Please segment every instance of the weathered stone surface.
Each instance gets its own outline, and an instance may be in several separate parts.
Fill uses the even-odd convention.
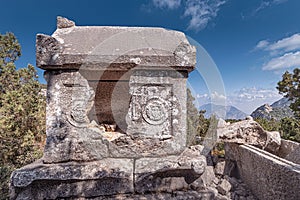
[[[169,192],[179,190],[186,190],[189,188],[189,184],[193,183],[197,179],[202,175],[205,169],[206,162],[205,157],[200,155],[200,149],[197,147],[191,147],[185,150],[180,156],[172,156],[156,158],[141,158],[136,160],[135,165],[135,188],[136,192],[140,193],[160,191],[165,191]]]
[[[300,165],[300,144],[299,147],[290,152],[285,158],[286,159]]]
[[[200,178],[203,183],[205,187],[212,185],[213,182],[216,178],[214,171],[214,167],[212,166],[206,166],[205,169],[204,173],[202,174]]]
[[[83,128],[77,129],[72,128],[68,129],[54,129],[48,132],[52,134],[47,137],[47,142],[45,147],[44,154],[42,159],[44,163],[55,163],[73,161],[89,161],[98,160],[109,157],[108,142],[100,133],[90,128]]]
[[[225,161],[220,161],[222,162],[218,162],[215,167],[214,170],[215,174],[219,175],[223,175],[225,170]]]
[[[111,196],[107,196],[90,198],[90,199],[95,200],[116,200],[114,199],[123,200],[214,200],[215,198],[214,194],[212,191],[208,190],[204,190],[202,191],[175,191],[171,193],[166,193],[162,192],[158,193],[136,194],[123,194]],[[83,200],[80,198],[74,198],[74,200]]]
[[[223,179],[219,185],[217,187],[218,192],[223,195],[225,195],[230,191],[232,187],[230,183],[225,179]]]
[[[37,66],[46,69],[78,69],[81,67],[91,70],[99,70],[99,66],[104,69],[110,66],[114,69],[124,69],[123,63],[125,67],[140,66],[153,67],[160,66],[173,67],[180,70],[184,67],[192,70],[195,65],[196,53],[195,48],[191,46],[183,33],[175,31],[158,28],[128,27],[121,27],[95,26],[91,27],[85,26],[74,26],[73,22],[64,18],[58,18],[58,28],[52,36],[37,35]],[[55,55],[53,49],[60,49]],[[50,42],[46,42],[51,40],[56,42]],[[47,48],[49,46],[53,47],[51,49]]]
[[[124,193],[133,192],[133,160],[127,159],[103,159],[99,161],[81,163],[71,162],[56,164],[44,164],[39,162],[28,165],[18,170],[13,172],[11,179],[11,187],[12,191],[11,199],[49,199],[73,197],[90,197],[104,195],[110,195],[118,193]]]
[[[286,159],[297,164],[300,164],[300,153],[299,151],[300,147],[300,143],[295,142],[288,140],[281,139],[281,145],[279,150],[276,155],[277,155],[282,158]]]
[[[224,127],[225,128],[218,128],[217,131],[218,136],[221,141],[226,142],[241,144],[248,144],[253,145],[262,149],[264,149],[270,152],[276,152],[279,150],[281,142],[280,134],[277,132],[270,132],[266,131],[256,122],[250,119],[234,123]]]
[[[172,143],[176,142],[179,147],[185,147],[186,141],[186,87],[182,87],[186,82],[185,77],[180,73],[173,70],[147,71],[143,70],[139,70],[134,72],[130,79],[130,93],[132,97],[131,100],[126,121],[128,125],[126,133],[135,135],[142,134],[148,137],[153,137],[168,140]]]
[[[108,147],[107,142],[101,135],[101,131],[89,128],[90,122],[88,116],[93,107],[94,97],[93,89],[89,85],[87,81],[79,72],[73,71],[47,71],[45,77],[48,83],[47,94],[47,112],[46,125],[47,139],[43,159],[46,163],[74,161],[89,161],[108,157]]]
[[[72,21],[66,18],[59,16],[57,16],[57,27],[58,29],[65,28],[69,28],[75,26],[75,23]]]
[[[119,27],[79,27],[73,22],[65,18],[57,17],[57,29],[52,36],[37,34],[36,47],[37,66],[46,70],[45,75],[47,82],[47,100],[46,129],[47,139],[42,163],[36,163],[17,170],[13,173],[11,185],[12,199],[47,199],[124,198],[143,199],[147,198],[164,199],[211,199],[215,194],[204,188],[200,177],[205,169],[205,157],[199,154],[204,147],[199,146],[186,148],[186,82],[189,72],[194,69],[196,54],[195,48],[191,46],[183,33],[159,28]]]
[[[300,199],[300,194],[298,190],[300,187],[300,166],[274,155],[255,147],[248,145],[240,145],[228,143],[225,146],[226,155],[228,159],[235,160],[238,166],[239,173],[243,181],[251,190],[255,196],[259,199],[273,200],[274,199],[283,200],[287,199],[291,200],[295,200]]]
[[[37,37],[37,64],[44,69],[49,69],[44,73],[48,84],[47,95],[47,144],[45,148],[44,162],[48,163],[57,162],[95,160],[107,157],[119,157],[130,156],[134,157],[179,154],[184,150],[186,143],[186,80],[190,65],[180,63],[180,73],[169,66],[177,66],[172,64],[153,66],[145,68],[142,66],[136,67],[138,58],[130,53],[131,61],[123,63],[115,63],[104,68],[102,64],[109,61],[104,56],[119,55],[119,51],[104,48],[104,52],[88,40],[83,44],[75,44],[74,40],[82,34],[87,34],[85,38],[95,37],[106,44],[105,38],[109,38],[127,31],[127,28],[103,27],[77,27],[71,22],[64,18],[58,17],[58,29],[52,37],[41,35]],[[128,28],[130,37],[137,37],[134,33],[145,34],[149,40],[144,45],[148,48],[153,48],[150,41],[156,43],[155,39],[158,35],[152,37],[152,32],[163,35],[170,39],[171,34],[174,38],[172,43],[160,44],[165,49],[172,50],[176,58],[191,59],[187,56],[192,56],[193,47],[188,45],[186,38],[180,33],[160,29],[154,30],[139,28]],[[103,137],[108,132],[98,131],[95,126],[92,130],[89,123],[93,120],[100,126],[116,126],[116,131],[128,134],[112,134],[119,136],[106,142],[107,137]],[[88,68],[82,67],[78,70],[77,66],[85,63],[80,63],[77,59],[91,51],[91,47],[96,49],[96,56],[91,65],[87,64]],[[154,52],[156,57],[158,51],[153,52],[149,50],[147,54],[141,53],[150,57]],[[164,58],[166,54],[162,53],[158,62],[165,62]],[[68,61],[70,55],[75,55],[76,60]],[[127,71],[134,66],[135,70]],[[136,65],[130,65],[132,61]],[[152,63],[151,59],[146,61]],[[118,48],[123,48],[121,44]]]
[[[134,158],[146,157],[161,156],[179,154],[184,150],[184,147],[179,144],[176,143],[176,141],[165,140],[161,140],[158,138],[148,138],[144,136],[134,136],[122,135],[121,137],[117,138],[109,143],[108,144],[109,151],[111,157],[124,157],[124,155]]]

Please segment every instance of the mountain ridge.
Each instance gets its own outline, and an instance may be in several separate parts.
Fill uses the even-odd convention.
[[[294,116],[293,112],[290,108],[291,101],[284,97],[275,102],[270,105],[269,104],[265,104],[259,107],[251,113],[251,116],[254,118],[261,118],[269,120],[271,119],[280,120],[285,117],[292,117]]]
[[[209,104],[205,104],[199,107],[199,110],[206,110],[204,117],[207,118],[212,117],[210,116],[214,115],[218,118],[229,119],[245,119],[248,115],[242,111],[235,107],[231,105],[225,105],[227,106],[214,104],[211,103],[207,103]],[[213,109],[213,113],[212,111]]]

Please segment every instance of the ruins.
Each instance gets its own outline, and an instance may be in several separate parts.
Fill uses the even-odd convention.
[[[10,189],[10,199],[133,199],[203,199],[208,200],[217,199],[244,199],[248,200],[263,199],[300,199],[299,189],[300,185],[299,144],[281,139],[278,132],[267,132],[251,118],[234,124],[228,124],[221,120],[216,132],[220,141],[225,142],[226,158],[216,158],[207,152],[202,145],[190,146],[186,145],[187,129],[187,93],[186,82],[189,74],[196,66],[196,50],[181,32],[159,28],[91,26],[76,26],[74,22],[65,18],[57,17],[57,30],[50,36],[39,33],[36,38],[36,52],[37,66],[45,71],[44,75],[47,82],[46,144],[43,157],[39,160],[13,172],[11,176]]]
[[[15,172],[12,177],[13,190],[12,199],[31,199],[82,198],[89,198],[119,195],[124,194],[141,195],[149,193],[160,195],[165,198],[170,195],[176,195],[176,191],[186,189],[198,179],[204,171],[206,163],[205,156],[201,155],[200,146],[186,147],[186,81],[189,72],[193,70],[196,63],[196,49],[191,46],[183,33],[159,28],[80,26],[65,18],[57,17],[57,29],[52,36],[38,34],[36,40],[36,48],[37,66],[45,70],[45,78],[47,82],[47,103],[46,126],[47,140],[42,159]],[[191,190],[177,196],[202,196],[206,194],[194,194]]]

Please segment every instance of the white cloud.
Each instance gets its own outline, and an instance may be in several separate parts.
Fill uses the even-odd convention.
[[[253,16],[255,15],[262,10],[263,10],[274,5],[278,5],[282,3],[289,1],[287,0],[266,0],[262,1],[258,7],[254,10],[252,14]]]
[[[269,43],[267,40],[263,40],[259,41],[255,48],[256,49],[266,49],[268,47]]]
[[[300,51],[299,51],[292,53],[294,52],[284,54],[283,56],[272,58],[270,61],[263,65],[263,70],[274,70],[285,69],[293,67],[299,67],[300,65]]]
[[[162,9],[166,8],[169,9],[175,9],[179,7],[181,3],[181,0],[152,0],[153,4],[157,7],[161,8]]]
[[[271,57],[269,61],[265,63],[262,67],[263,70],[277,70],[286,69],[294,67],[299,67],[300,65],[300,33],[297,33],[291,36],[287,37],[286,37],[274,42],[270,42],[266,40],[262,40],[258,42],[255,48],[257,50],[263,50],[269,52]]]
[[[200,99],[203,98],[205,99],[209,97],[209,95],[205,93],[206,94],[198,94],[197,93],[196,98]]]
[[[226,96],[223,94],[219,94],[219,93],[215,91],[216,92],[212,92],[211,97],[211,99],[216,101],[221,100],[226,100]]]
[[[223,0],[187,0],[186,4],[186,8],[184,14],[184,16],[192,18],[191,19],[189,23],[188,28],[189,29],[200,30],[204,29],[211,20],[216,17],[221,5],[225,4],[227,2]]]
[[[257,108],[262,105],[267,103],[270,104],[278,100],[282,97],[275,88],[261,88],[251,87],[249,88],[243,88],[233,93],[233,94],[228,97],[230,104],[233,105],[237,107],[243,111],[248,114],[250,114]]]
[[[291,51],[295,50],[300,49],[300,34],[298,33],[296,34],[295,34],[290,37],[284,38],[272,44],[268,47],[268,50],[273,51],[279,50],[283,50],[284,52]]]
[[[188,29],[190,29],[198,31],[204,29],[208,24],[211,21],[216,17],[217,17],[217,13],[219,12],[221,5],[225,4],[227,0],[188,0],[184,1],[178,0],[152,0],[153,4],[157,7],[161,9],[174,9],[178,8],[183,4],[185,8],[185,10],[183,16],[189,18],[190,18],[189,24],[188,25]]]
[[[275,42],[271,43],[266,40],[259,41],[257,45],[256,44],[256,49],[261,49],[272,52],[285,52],[292,51],[300,49],[300,33],[297,33],[293,35],[292,36],[281,39]]]
[[[210,94],[205,93],[203,94],[198,94],[197,96],[198,104],[203,105],[208,103],[212,103],[222,105],[232,105],[236,107],[244,112],[248,114],[250,114],[258,107],[267,103],[270,104],[278,100],[282,97],[275,88],[264,88],[248,87],[246,88],[242,88],[226,96],[218,93],[217,92],[213,92]]]
[[[279,95],[277,90],[275,89],[267,89],[252,87],[250,88],[243,88],[240,90],[235,92],[235,101],[246,102],[258,100],[266,100],[270,98],[277,98],[281,96],[282,95]]]
[[[199,103],[201,105],[209,103],[220,105],[225,105],[227,102],[227,96],[224,94],[219,93],[215,91],[208,94],[207,93],[201,94],[197,94],[196,96]]]
[[[199,99],[214,100],[226,100],[227,98],[225,94],[221,94],[215,91],[210,94],[205,93],[203,94],[198,94],[195,96]]]

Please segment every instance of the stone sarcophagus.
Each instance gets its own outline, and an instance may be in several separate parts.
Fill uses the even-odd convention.
[[[163,199],[188,195],[200,197],[204,195],[191,190],[191,185],[196,183],[203,172],[206,164],[204,156],[200,155],[200,147],[186,147],[186,82],[189,72],[194,69],[196,56],[195,48],[191,46],[183,33],[159,28],[82,26],[75,26],[74,22],[64,18],[58,17],[57,30],[50,36],[39,34],[36,40],[36,46],[37,66],[45,70],[45,78],[47,82],[47,139],[43,158],[37,162],[15,171],[12,175],[11,182],[11,199],[101,198],[144,198]]]

